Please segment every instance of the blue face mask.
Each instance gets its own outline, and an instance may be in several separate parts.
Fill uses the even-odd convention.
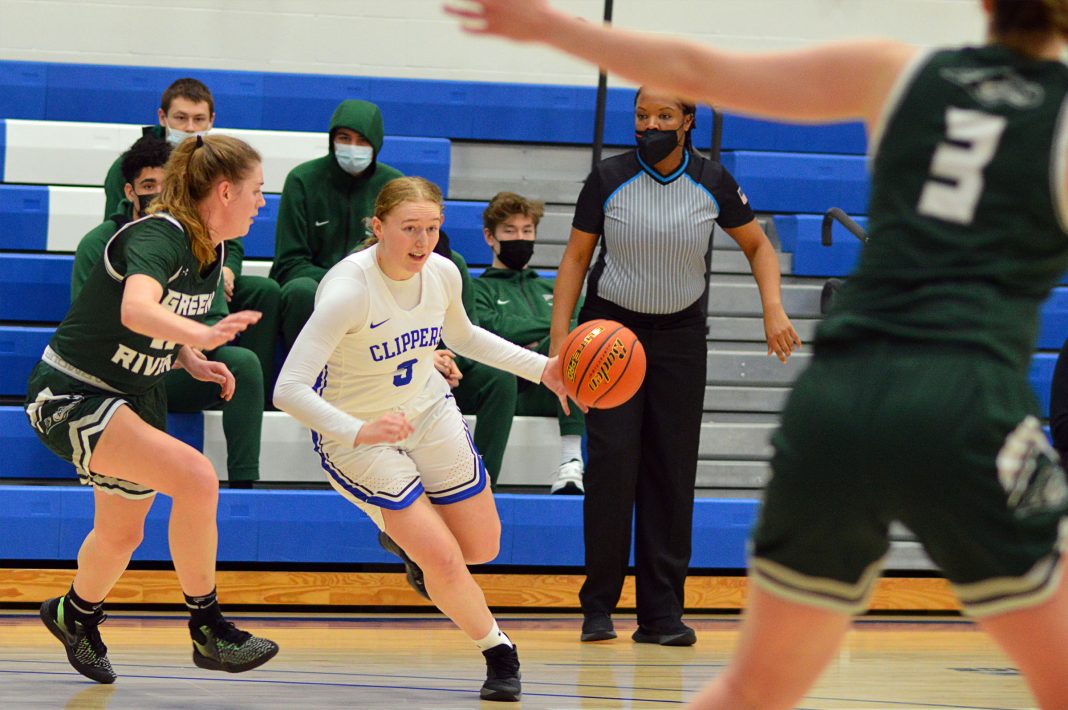
[[[374,158],[373,148],[369,146],[335,144],[335,156],[340,167],[347,173],[355,177],[363,173],[370,165]]]
[[[209,133],[208,129],[199,133],[193,132],[187,132],[172,128],[168,126],[166,129],[166,140],[171,147],[175,148],[188,138],[194,137],[198,135],[206,135]]]

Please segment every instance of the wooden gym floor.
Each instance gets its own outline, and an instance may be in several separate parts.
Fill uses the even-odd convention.
[[[477,693],[484,675],[484,664],[473,644],[439,615],[303,614],[234,615],[240,625],[278,641],[281,654],[260,669],[237,676],[204,671],[192,666],[185,614],[114,612],[101,629],[119,678],[113,686],[96,685],[69,668],[60,644],[43,628],[34,610],[0,610],[0,708],[86,708],[115,710],[131,708],[400,708],[404,710],[512,707],[531,709],[679,707],[721,669],[737,636],[737,616],[693,615],[685,619],[698,631],[698,644],[690,649],[635,645],[628,637],[634,627],[633,616],[617,616],[618,640],[595,644],[578,643],[579,616],[566,614],[501,614],[501,626],[516,640],[523,663],[524,696],[521,705],[480,704]],[[856,623],[837,659],[799,707],[814,709],[1012,709],[1034,707],[1021,677],[994,645],[970,623],[959,618],[864,617]]]

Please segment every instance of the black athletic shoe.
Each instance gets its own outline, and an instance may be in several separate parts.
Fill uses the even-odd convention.
[[[611,617],[605,614],[592,614],[584,617],[580,640],[583,642],[591,642],[609,640],[617,638],[617,637]]]
[[[405,565],[407,581],[411,587],[425,599],[430,600],[430,597],[426,589],[423,573],[421,569],[407,554],[385,531],[380,531],[378,539],[382,548],[391,553],[399,557]]]
[[[204,669],[238,673],[253,669],[265,663],[275,656],[279,650],[278,645],[271,641],[237,629],[234,624],[220,617],[216,622],[195,627],[190,622],[190,632],[193,644],[193,661],[196,666]]]
[[[482,652],[486,659],[487,667],[487,678],[480,691],[480,698],[484,700],[508,702],[516,702],[520,700],[521,692],[521,678],[520,665],[516,648],[503,643]]]
[[[107,617],[100,611],[84,621],[77,621],[69,618],[65,612],[65,597],[46,600],[40,608],[41,619],[50,632],[64,644],[69,662],[73,668],[83,675],[99,683],[108,684],[114,683],[116,677],[107,655],[107,649],[100,636],[98,627]]]
[[[638,643],[658,644],[664,646],[693,646],[696,642],[696,635],[693,629],[680,622],[678,627],[665,632],[652,631],[639,626],[633,634],[632,639]]]

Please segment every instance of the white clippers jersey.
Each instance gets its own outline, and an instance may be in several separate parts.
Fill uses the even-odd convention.
[[[434,254],[421,272],[421,292],[418,305],[406,311],[397,304],[374,260],[376,249],[370,248],[346,257],[325,276],[317,292],[317,298],[332,280],[351,277],[358,271],[366,288],[368,303],[366,327],[345,334],[330,357],[315,386],[317,393],[340,410],[357,415],[369,415],[402,408],[423,391],[429,381],[438,386],[434,389],[443,393],[449,391],[445,381],[434,369],[432,354],[440,341],[446,308],[450,300],[443,269],[452,263]]]
[[[441,339],[455,352],[538,383],[547,359],[471,324],[461,304],[461,276],[452,261],[433,253],[418,275],[419,300],[413,308],[405,311],[397,302],[376,261],[377,246],[346,257],[329,271],[317,289],[315,310],[298,337],[280,373],[274,395],[274,403],[313,430],[335,440],[351,445],[363,423],[392,410],[400,410],[412,418],[447,396],[450,387],[433,365],[433,352]],[[392,285],[399,293],[417,283]]]

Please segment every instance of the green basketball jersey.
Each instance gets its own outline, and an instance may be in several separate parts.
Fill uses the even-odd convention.
[[[1026,370],[1037,334],[1038,306],[1068,267],[1065,106],[1068,89],[1068,68],[1061,62],[1031,60],[998,45],[936,52],[919,58],[903,75],[883,114],[882,135],[872,135],[873,169],[868,241],[855,270],[817,334],[817,344],[854,341],[879,336],[918,341],[943,341],[981,348]]]
[[[99,262],[94,266],[81,291],[50,341],[45,361],[70,375],[109,390],[136,395],[144,393],[171,369],[180,346],[174,342],[151,338],[134,332],[122,324],[120,311],[126,277],[138,274],[150,276],[163,286],[162,305],[172,312],[200,321],[209,312],[220,281],[225,247],[218,246],[217,258],[203,274],[192,251],[189,239],[179,222],[168,214],[156,214],[128,224],[110,239]]]

